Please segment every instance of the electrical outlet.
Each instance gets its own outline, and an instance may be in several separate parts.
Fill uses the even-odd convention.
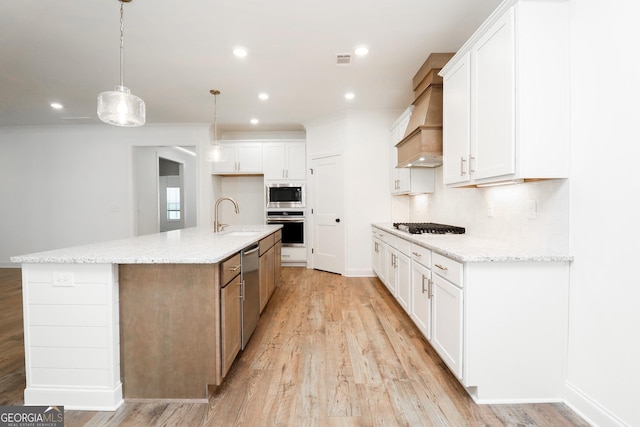
[[[60,287],[70,287],[74,286],[74,276],[72,272],[53,272],[53,286]]]
[[[487,212],[487,216],[490,218],[493,218],[494,216],[494,205],[493,201],[489,201],[488,204]]]
[[[528,200],[527,203],[527,218],[533,220],[537,219],[537,201],[535,200]]]

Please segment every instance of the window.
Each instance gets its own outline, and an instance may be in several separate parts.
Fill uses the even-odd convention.
[[[166,187],[167,197],[167,220],[172,221],[179,221],[181,218],[180,192],[180,187]]]

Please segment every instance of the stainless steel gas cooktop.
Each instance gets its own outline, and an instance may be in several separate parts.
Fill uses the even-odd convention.
[[[394,228],[414,234],[464,234],[466,228],[455,226],[433,223],[393,223]]]

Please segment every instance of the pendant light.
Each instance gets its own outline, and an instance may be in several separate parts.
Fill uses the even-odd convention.
[[[115,91],[108,91],[100,93],[97,100],[97,112],[98,116],[103,122],[117,126],[128,127],[135,127],[145,125],[145,104],[142,99],[132,94],[129,88],[124,87],[124,3],[128,3],[133,0],[118,0],[120,3],[120,85],[115,87]]]
[[[221,92],[218,90],[213,89],[209,91],[214,97],[214,107],[213,122],[209,129],[209,134],[210,144],[207,153],[206,160],[209,162],[220,162],[225,160],[224,155],[224,149],[220,144],[217,139],[217,97]]]

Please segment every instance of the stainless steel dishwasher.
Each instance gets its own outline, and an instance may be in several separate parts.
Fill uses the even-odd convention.
[[[257,242],[256,244],[243,249],[241,255],[242,295],[242,349],[244,349],[259,320],[260,312],[259,268],[259,246]]]

